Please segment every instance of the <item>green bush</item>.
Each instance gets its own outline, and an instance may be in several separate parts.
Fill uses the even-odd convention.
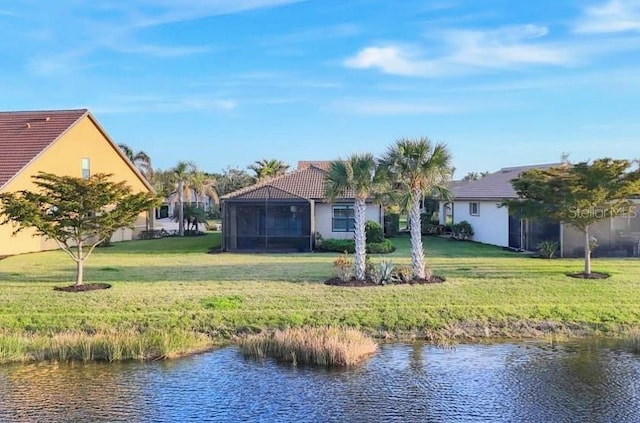
[[[355,251],[355,241],[351,239],[337,239],[330,238],[326,239],[323,239],[321,243],[316,245],[316,251],[325,252],[333,252],[353,254]],[[374,254],[386,254],[395,251],[395,248],[389,239],[385,239],[381,242],[377,243],[367,243],[366,248],[367,253]]]
[[[543,258],[551,259],[559,248],[558,242],[550,240],[545,240],[538,244],[537,247],[539,253]]]
[[[351,254],[355,252],[355,241],[351,239],[340,239],[328,238],[323,240],[315,246],[317,251],[328,252],[351,253]]]
[[[453,225],[452,226],[452,237],[458,239],[463,240],[467,240],[472,238],[474,234],[473,230],[470,223],[466,221],[462,221],[458,223]]]
[[[395,247],[393,245],[390,240],[386,239],[381,242],[377,243],[367,243],[367,253],[374,254],[384,254],[391,253],[395,251]]]
[[[374,221],[368,221],[365,222],[366,244],[373,243],[380,243],[384,241],[384,234],[383,229],[381,225]]]

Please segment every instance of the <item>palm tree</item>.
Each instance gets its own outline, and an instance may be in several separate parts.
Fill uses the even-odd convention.
[[[423,197],[437,194],[446,199],[449,195],[446,186],[452,175],[451,155],[445,144],[439,143],[435,144],[427,138],[419,139],[400,139],[390,147],[380,162],[381,168],[400,196],[400,206],[409,212],[409,221],[411,237],[412,259],[412,269],[414,278],[424,279],[426,274],[425,269],[425,262],[421,236],[420,202]]]
[[[337,197],[343,197],[354,196],[354,213],[355,263],[355,276],[357,280],[365,280],[366,243],[365,222],[366,200],[374,195],[381,183],[380,174],[376,172],[376,160],[372,154],[354,154],[345,161],[339,160],[330,163],[329,171],[325,179],[325,194],[330,203]]]
[[[277,176],[280,176],[285,174],[289,167],[287,164],[280,160],[274,159],[265,159],[256,161],[251,165],[247,168],[255,172],[255,179],[259,181]]]
[[[190,197],[192,193],[196,195],[196,203],[198,197],[206,196],[212,199],[215,204],[219,204],[219,197],[216,188],[216,180],[206,173],[196,169],[187,182],[185,186],[189,193]]]
[[[134,152],[132,148],[126,144],[118,144],[118,146],[125,155],[140,171],[145,178],[150,181],[153,177],[153,169],[151,159],[147,153],[143,151]]]
[[[490,174],[490,172],[489,171],[479,172],[471,171],[473,172],[469,172],[461,179],[464,181],[476,181]]]
[[[197,170],[195,165],[193,162],[179,161],[171,170],[171,179],[177,186],[178,199],[179,203],[178,218],[178,228],[179,236],[184,236],[184,192],[185,186],[189,181]]]

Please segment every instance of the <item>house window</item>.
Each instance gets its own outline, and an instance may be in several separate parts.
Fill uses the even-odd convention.
[[[479,216],[479,203],[477,202],[470,202],[469,205],[469,214],[472,216]]]
[[[81,161],[82,174],[82,178],[85,179],[89,179],[90,175],[90,159],[88,158],[83,158]]]
[[[353,206],[343,205],[333,206],[332,225],[332,232],[350,232],[354,231],[355,226],[354,211]]]

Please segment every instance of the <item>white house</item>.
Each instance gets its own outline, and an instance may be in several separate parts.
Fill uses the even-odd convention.
[[[470,223],[474,232],[473,241],[520,250],[535,251],[541,241],[556,241],[559,245],[560,255],[565,257],[580,256],[584,253],[583,235],[571,226],[547,221],[521,219],[516,210],[511,210],[507,207],[501,207],[501,203],[506,199],[516,199],[517,195],[510,182],[523,172],[533,168],[542,169],[560,165],[560,163],[503,168],[476,181],[454,181],[450,187],[452,198],[449,202],[440,201],[440,224],[466,222]],[[609,217],[592,226],[590,233],[598,240],[598,246],[595,251],[596,255],[617,256],[640,256],[640,200],[633,200],[637,205],[634,209],[624,215]]]
[[[544,240],[553,240],[558,241],[560,236],[560,225],[547,222],[536,222],[520,219],[515,212],[501,205],[502,201],[518,197],[510,181],[524,171],[536,168],[549,168],[553,164],[539,165],[503,168],[476,181],[456,181],[449,187],[452,194],[452,200],[448,202],[441,201],[439,215],[442,224],[448,223],[447,218],[453,224],[465,221],[470,223],[474,232],[473,240],[488,244],[516,249],[535,250],[538,243]]]
[[[198,194],[194,189],[186,189],[184,193],[184,204],[200,208],[207,212],[211,211],[216,206],[216,199],[202,193]],[[164,218],[176,216],[179,206],[179,197],[178,193],[175,193],[165,199],[163,203],[156,209],[156,218]]]
[[[284,175],[263,181],[221,197],[223,220],[223,248],[227,251],[253,250],[276,251],[286,251],[290,250],[307,251],[312,250],[316,234],[320,234],[323,238],[353,238],[354,218],[353,195],[348,195],[331,203],[327,202],[324,195],[324,184],[329,162],[306,162],[299,162],[297,169]],[[366,211],[366,220],[371,220],[383,225],[383,210],[381,206],[368,201]]]

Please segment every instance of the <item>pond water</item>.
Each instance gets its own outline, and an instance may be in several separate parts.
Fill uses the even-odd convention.
[[[100,363],[36,364],[0,366],[0,422],[195,422],[218,421],[305,422],[362,422],[381,421],[416,422],[640,422],[640,357],[608,343],[581,342],[551,345],[540,343],[462,345],[449,349],[417,344],[383,344],[379,352],[362,366],[340,371],[311,368],[297,368],[267,360],[255,361],[243,358],[236,347],[230,347],[200,355],[172,361],[111,364]]]

